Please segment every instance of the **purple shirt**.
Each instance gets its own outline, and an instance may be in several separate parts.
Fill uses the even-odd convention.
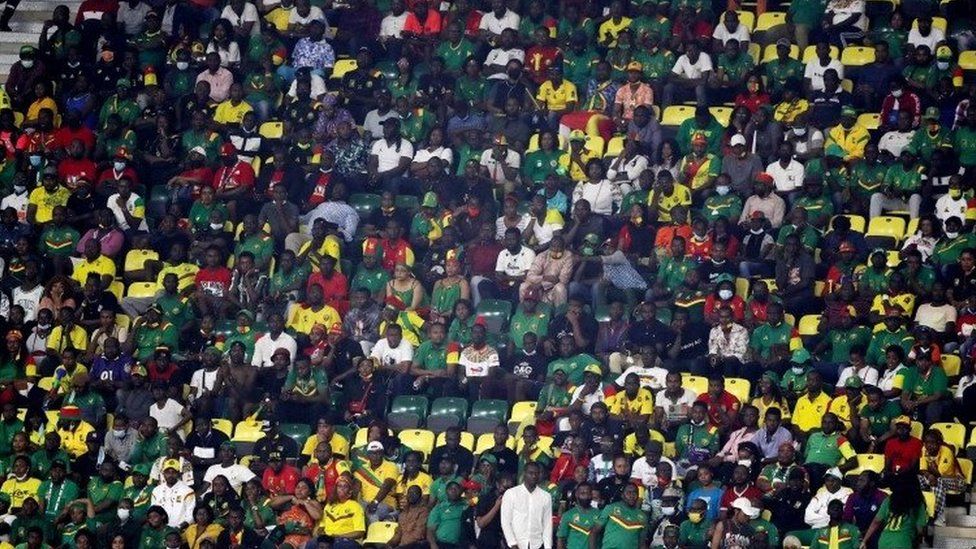
[[[116,359],[109,359],[104,354],[95,358],[93,362],[92,369],[90,374],[93,380],[110,382],[125,381],[129,379],[132,366],[132,357],[121,353]]]

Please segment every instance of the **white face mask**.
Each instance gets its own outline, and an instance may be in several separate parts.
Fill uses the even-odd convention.
[[[954,239],[959,236],[959,232],[953,232],[947,231],[946,230],[945,235],[948,239]]]
[[[730,191],[730,187],[726,185],[718,185],[720,186],[716,186],[716,191],[719,195],[723,196],[727,195]]]
[[[676,507],[670,506],[668,507],[662,507],[661,509],[662,513],[666,516],[673,516],[676,512]]]
[[[116,429],[112,431],[112,432],[115,437],[120,438],[124,437],[126,435],[126,431],[124,430],[120,430]]]
[[[126,162],[117,161],[113,163],[114,170],[120,172],[124,170],[126,166]]]
[[[948,68],[949,64],[950,63],[946,62],[938,61],[936,64],[939,69],[941,70],[945,70]]]
[[[22,185],[14,185],[13,189],[15,193],[20,194],[24,193],[26,190],[26,186]]]
[[[804,136],[807,132],[807,128],[805,127],[798,127],[793,129],[794,134],[798,136]]]
[[[734,293],[730,290],[726,289],[721,289],[723,290],[719,290],[718,295],[720,299],[724,300],[728,300],[732,298]]]
[[[211,229],[215,230],[219,230],[223,228],[224,225],[220,223],[211,223],[210,225]]]
[[[128,519],[130,515],[130,510],[126,508],[118,508],[117,511],[117,515],[120,520],[124,521]]]
[[[897,90],[893,90],[891,93],[893,97],[898,98],[902,96],[903,90],[899,89],[895,89]]]
[[[737,465],[741,465],[751,469],[753,462],[751,459],[741,459],[737,461]]]
[[[176,66],[178,70],[185,70],[189,67],[189,63],[185,61],[176,61]]]
[[[34,64],[33,60],[28,59],[26,60],[22,60],[21,63],[24,68],[28,69],[32,68]]]
[[[794,374],[799,375],[800,375],[804,372],[804,368],[801,366],[793,366],[791,368]]]
[[[750,233],[757,235],[761,234],[765,231],[764,230],[760,228],[761,229],[750,229]]]

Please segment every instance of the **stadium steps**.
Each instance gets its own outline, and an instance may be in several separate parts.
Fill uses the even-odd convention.
[[[11,65],[18,60],[20,47],[24,45],[37,45],[39,35],[45,21],[50,18],[55,7],[62,4],[68,6],[71,11],[71,19],[72,21],[82,0],[68,0],[63,2],[39,0],[26,0],[21,2],[11,22],[12,32],[0,32],[0,83],[5,82]]]

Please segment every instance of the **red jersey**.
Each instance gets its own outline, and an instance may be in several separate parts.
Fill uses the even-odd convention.
[[[310,275],[307,282],[306,294],[313,285],[318,285],[322,288],[324,301],[329,305],[336,309],[343,316],[348,309],[348,293],[349,295],[348,281],[345,275],[334,271],[329,278],[325,277],[321,272],[315,272]]]
[[[213,297],[225,297],[230,287],[232,275],[230,269],[224,266],[206,267],[200,269],[195,276],[195,285],[201,289],[207,294]]]
[[[720,500],[720,510],[725,511],[730,511],[732,503],[738,498],[744,497],[752,501],[757,501],[762,499],[764,494],[757,488],[750,483],[743,491],[731,486],[725,489]]]
[[[540,86],[548,77],[548,69],[562,56],[560,48],[552,46],[531,46],[525,53],[525,67],[529,74],[531,80]]]
[[[54,132],[55,147],[59,149],[66,150],[76,138],[80,140],[89,151],[94,149],[96,138],[94,132],[86,126],[81,126],[76,130],[64,126]]]
[[[726,413],[738,412],[741,404],[737,397],[726,391],[724,391],[717,399],[713,399],[712,395],[707,392],[699,396],[695,401],[705,403],[708,407],[708,416],[710,424],[716,427],[720,425],[719,416],[719,411],[724,409]]]
[[[724,306],[730,307],[732,311],[734,321],[740,323],[744,321],[745,315],[745,304],[743,299],[735,294],[729,301],[723,301],[716,296],[715,293],[711,293],[705,298],[704,315],[706,319],[717,319],[718,313],[718,309]]]
[[[113,166],[102,171],[96,183],[96,189],[101,189],[106,185],[115,185],[119,180],[124,179],[128,180],[133,185],[137,185],[139,182],[139,178],[134,169],[130,166],[128,166],[121,172],[116,172]]]
[[[254,186],[255,180],[255,174],[251,164],[239,160],[235,165],[229,168],[225,166],[221,166],[216,172],[212,181],[212,187],[218,192],[227,192],[236,190],[239,188],[250,188]]]
[[[262,477],[262,485],[270,497],[294,494],[295,487],[300,479],[300,473],[295,467],[284,464],[280,472],[276,473],[271,466],[266,467]]]
[[[920,461],[922,453],[922,443],[920,439],[910,436],[907,440],[903,441],[896,437],[891,438],[887,440],[884,450],[886,470],[897,473],[901,471],[915,469]]]
[[[422,24],[418,17],[412,11],[408,12],[404,25],[403,32],[426,36],[432,36],[440,34],[443,27],[440,13],[433,9],[428,9],[426,17]]]
[[[698,237],[693,234],[688,238],[686,240],[686,254],[696,260],[701,261],[710,258],[713,241],[710,234],[706,233],[705,237],[701,238]]]
[[[97,181],[97,166],[93,161],[87,158],[76,159],[72,158],[66,158],[58,164],[58,175],[63,180],[65,185],[69,190],[73,190],[78,187],[79,183],[84,180],[91,184]]]
[[[392,273],[397,263],[405,262],[408,255],[407,253],[411,248],[408,242],[402,238],[394,241],[384,237],[380,242],[381,247],[383,251],[382,258],[382,267],[386,270]]]
[[[325,172],[318,170],[310,176],[309,182],[312,186],[311,191],[307,199],[309,206],[314,207],[326,201],[328,188],[331,181],[332,170]],[[274,188],[274,183],[269,185],[269,189]]]
[[[317,463],[306,465],[303,476],[314,484],[316,488],[316,499],[320,501],[324,501],[332,497],[334,493],[336,483],[343,471],[349,471],[348,467],[337,467],[341,462],[333,458],[327,465],[323,466]]]

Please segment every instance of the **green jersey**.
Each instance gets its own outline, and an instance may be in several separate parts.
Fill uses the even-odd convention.
[[[959,257],[964,249],[976,246],[976,234],[969,232],[965,232],[953,239],[942,238],[935,245],[931,256],[932,262],[938,265],[949,265],[957,262]]]
[[[524,334],[531,332],[541,339],[545,338],[548,334],[548,327],[550,319],[548,313],[541,311],[537,311],[533,313],[526,313],[521,306],[514,313],[510,322],[509,337],[513,344],[515,349],[522,349]]]
[[[866,347],[869,343],[871,339],[871,329],[865,326],[854,326],[847,330],[836,329],[828,331],[827,338],[831,347],[831,352],[829,361],[836,364],[845,363],[849,360],[850,350],[856,346]]]
[[[462,500],[452,502],[445,500],[439,502],[430,512],[427,523],[427,527],[434,530],[436,541],[455,545],[460,542],[463,522],[462,517],[468,505]]]
[[[901,410],[900,406],[896,401],[886,400],[881,404],[880,408],[876,410],[869,406],[862,408],[859,413],[860,417],[868,421],[870,434],[875,437],[879,437],[890,431],[892,420],[901,415]]]
[[[676,454],[680,460],[690,460],[695,457],[694,461],[698,462],[701,458],[714,456],[719,451],[719,433],[716,427],[706,424],[698,426],[689,423],[680,425],[676,433],[675,444]]]
[[[964,166],[976,166],[976,128],[965,126],[961,126],[954,131],[952,135],[952,140],[953,148],[959,156],[959,162]]]
[[[737,221],[741,214],[743,207],[742,199],[738,195],[732,194],[723,195],[714,194],[705,200],[701,213],[710,224],[720,217],[724,217],[728,220]]]
[[[802,81],[805,70],[805,66],[798,60],[788,57],[786,61],[781,61],[778,59],[773,60],[763,65],[763,71],[766,77],[770,91],[775,92],[781,92],[789,80]]]
[[[939,394],[945,395],[948,387],[948,380],[944,370],[941,366],[936,365],[931,367],[927,374],[922,374],[917,367],[911,367],[902,372],[903,376],[902,390],[906,393],[913,395],[917,398],[922,398]]]
[[[445,71],[453,73],[460,73],[466,60],[475,54],[476,50],[474,44],[463,37],[455,44],[449,41],[442,42],[436,49],[437,55],[443,59]]]
[[[104,482],[100,477],[95,477],[90,480],[87,489],[87,494],[93,505],[97,506],[107,502],[113,502],[117,505],[118,501],[122,498],[123,490],[123,483],[119,481]],[[104,511],[95,515],[95,520],[101,523],[107,523],[116,515],[115,506],[110,506]]]
[[[621,501],[607,505],[602,511],[597,519],[603,527],[602,549],[632,549],[639,547],[647,521],[647,515],[638,507],[630,507]]]
[[[948,148],[952,147],[953,141],[953,137],[948,129],[939,126],[934,133],[928,128],[921,128],[915,132],[905,149],[924,161],[929,161],[934,150],[941,148]]]
[[[360,265],[354,276],[350,285],[351,289],[366,288],[374,295],[383,290],[386,284],[390,279],[389,273],[384,269],[378,265],[375,269],[369,269],[362,265]]]
[[[589,549],[588,541],[590,533],[600,516],[600,511],[596,509],[590,508],[585,509],[575,506],[562,515],[557,532],[557,538],[566,539],[565,543],[566,549]]]
[[[591,355],[585,353],[581,353],[568,358],[560,358],[550,362],[547,371],[547,379],[551,379],[554,373],[557,368],[562,368],[565,372],[569,381],[573,385],[578,386],[583,383],[584,368],[590,364],[599,364],[599,361]]]
[[[885,525],[879,537],[878,546],[887,549],[912,549],[917,546],[918,536],[928,522],[928,513],[924,502],[918,502],[916,506],[905,514],[896,515],[891,512],[891,498],[887,498],[881,505],[874,519]]]
[[[885,360],[885,351],[889,346],[896,345],[901,346],[907,355],[914,343],[914,339],[910,333],[903,328],[893,332],[885,328],[874,334],[866,352],[865,361],[867,364],[876,366],[883,365]]]
[[[42,482],[38,490],[39,501],[43,503],[45,517],[53,523],[68,504],[78,498],[79,493],[79,489],[76,483],[67,479],[62,480],[59,484],[55,484],[50,478]]]
[[[414,354],[413,361],[414,365],[423,370],[444,370],[447,366],[447,345],[445,341],[440,344],[434,344],[432,341],[428,340],[421,343],[417,348]]]
[[[774,346],[789,346],[793,332],[793,328],[785,322],[780,322],[778,326],[774,326],[767,322],[760,325],[753,331],[750,337],[750,346],[761,358],[769,358],[772,354],[772,350]]]

